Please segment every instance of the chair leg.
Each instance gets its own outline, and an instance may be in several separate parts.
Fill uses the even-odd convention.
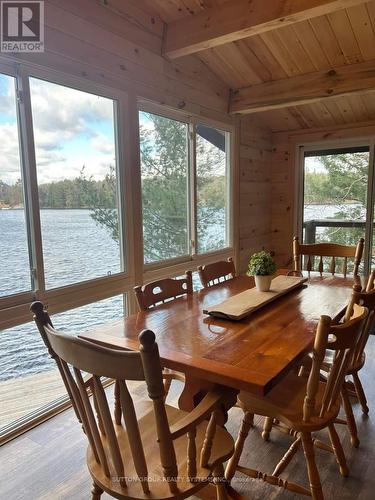
[[[349,471],[347,465],[345,455],[341,443],[340,439],[335,428],[334,424],[329,424],[329,431],[331,443],[334,451],[337,462],[340,468],[340,473],[343,477],[347,477],[349,475]]]
[[[94,481],[91,492],[92,494],[92,500],[100,500],[100,498],[103,492],[103,491]]]
[[[262,438],[266,441],[268,441],[270,436],[270,433],[272,429],[273,423],[273,419],[269,417],[266,417],[264,423],[263,427]]]
[[[228,497],[227,492],[225,479],[224,474],[224,469],[223,464],[220,464],[214,469],[213,474],[214,479],[213,480],[214,484],[216,487],[216,494],[217,500],[227,500]]]
[[[367,415],[369,413],[369,409],[367,403],[367,401],[363,387],[358,374],[356,371],[354,374],[353,372],[353,379],[355,387],[355,390],[359,401],[362,408],[362,412]]]
[[[360,443],[358,438],[356,422],[354,417],[352,408],[347,391],[346,387],[344,385],[342,386],[341,395],[347,422],[348,427],[351,438],[351,442],[353,446],[357,448]]]
[[[254,414],[248,412],[244,412],[244,416],[241,425],[235,445],[235,450],[226,467],[225,476],[228,481],[231,481],[236,471],[243,449],[244,444],[249,432],[249,431],[253,424]]]
[[[115,381],[114,396],[114,415],[115,421],[117,425],[121,425],[121,418],[122,414],[120,396],[120,386],[117,380]]]
[[[310,433],[301,433],[302,440],[304,452],[305,457],[307,465],[311,492],[313,500],[324,500],[324,498],[319,475],[315,460],[314,447],[311,435]]]

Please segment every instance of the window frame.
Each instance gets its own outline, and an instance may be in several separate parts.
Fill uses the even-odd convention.
[[[27,313],[30,320],[29,304],[34,300],[42,300],[52,313],[67,311],[74,303],[74,308],[132,290],[134,279],[132,272],[134,259],[131,208],[131,198],[130,175],[124,153],[127,149],[124,144],[128,136],[125,117],[128,104],[128,96],[126,92],[102,86],[98,84],[52,70],[39,68],[26,64],[8,64],[0,61],[0,73],[16,78],[18,127],[19,131],[19,145],[21,153],[21,164],[25,197],[25,208],[27,215],[27,228],[29,243],[29,251],[35,288],[30,291],[12,294],[0,298],[0,330],[24,323]],[[111,275],[86,280],[45,290],[43,253],[37,178],[37,173],[29,78],[34,78],[110,99],[114,102],[114,117],[116,157],[116,175],[118,186],[118,209],[120,228],[120,259],[122,271]]]
[[[178,276],[186,270],[195,270],[197,266],[233,256],[235,251],[234,238],[234,162],[234,139],[235,129],[234,125],[224,123],[216,120],[194,115],[180,111],[172,110],[168,108],[142,99],[138,99],[138,113],[142,112],[154,114],[188,124],[188,152],[187,156],[188,164],[188,222],[187,227],[189,239],[189,246],[190,254],[143,264],[145,281],[148,281],[168,276]],[[228,146],[226,154],[226,237],[228,244],[224,248],[202,253],[197,253],[197,191],[196,174],[197,170],[196,159],[196,128],[199,123],[225,132]]]
[[[196,270],[197,265],[202,265],[237,255],[237,243],[233,240],[237,232],[237,223],[234,217],[235,207],[235,181],[238,185],[238,163],[235,159],[235,150],[238,146],[238,126],[233,118],[225,122],[177,110],[142,99],[132,85],[125,85],[124,90],[90,81],[88,76],[77,76],[26,62],[12,61],[0,56],[0,73],[14,77],[23,102],[16,105],[22,116],[23,131],[19,139],[22,151],[21,166],[28,174],[23,180],[26,202],[31,206],[28,218],[28,233],[32,246],[30,252],[36,270],[34,278],[38,285],[31,291],[12,294],[0,298],[0,331],[29,322],[31,318],[30,303],[34,300],[42,300],[51,315],[122,294],[129,314],[136,312],[138,308],[133,290],[133,286],[157,279],[181,275],[187,270]],[[105,97],[117,102],[115,135],[117,159],[117,177],[119,192],[118,207],[120,219],[122,261],[125,270],[115,274],[47,290],[44,286],[44,267],[41,236],[39,204],[29,82],[30,77],[41,79],[49,82]],[[228,247],[203,254],[190,253],[185,256],[145,265],[143,259],[141,176],[139,137],[139,115],[140,107],[145,111],[188,123],[189,135],[198,123],[223,130],[228,134],[227,166],[229,173],[227,180],[228,199],[227,216]],[[67,407],[65,401],[56,400],[2,429],[0,435],[0,442],[4,442]],[[195,162],[195,147],[188,139],[189,160]],[[190,189],[196,192],[193,175],[189,182]]]
[[[366,206],[365,248],[364,249],[364,271],[365,275],[369,275],[372,246],[371,229],[374,223],[375,199],[375,138],[372,136],[362,136],[357,138],[348,138],[331,141],[322,141],[305,143],[296,145],[296,154],[295,197],[297,209],[295,212],[294,225],[294,232],[302,242],[303,232],[304,200],[305,161],[305,152],[315,152],[338,149],[369,147],[369,161],[367,187]]]
[[[36,280],[39,286],[29,292],[22,292],[0,298],[0,330],[24,323],[30,318],[29,305],[33,300],[42,300],[51,311],[60,312],[119,294],[131,291],[135,285],[168,276],[178,276],[186,270],[196,270],[197,265],[202,265],[221,259],[231,257],[237,252],[233,237],[236,233],[234,217],[235,208],[234,203],[236,166],[234,158],[235,136],[238,132],[234,122],[225,122],[199,115],[195,115],[146,100],[137,95],[135,89],[129,88],[124,91],[56,70],[43,68],[27,62],[11,63],[0,57],[0,72],[16,78],[23,102],[20,106],[22,113],[24,149],[28,156],[21,161],[29,164],[27,184],[27,193],[30,199],[30,218],[32,222],[30,232],[32,247],[31,253],[36,272]],[[87,280],[47,290],[44,287],[44,267],[42,249],[35,154],[29,84],[28,77],[33,77],[57,84],[108,98],[117,102],[116,125],[115,133],[117,158],[117,174],[119,186],[119,213],[121,222],[123,262],[125,270],[112,275]],[[228,148],[227,159],[229,174],[227,178],[228,205],[227,210],[227,232],[228,244],[225,248],[200,254],[191,251],[188,255],[147,264],[143,263],[143,239],[139,237],[143,233],[137,227],[137,221],[142,221],[142,206],[136,198],[141,194],[141,178],[139,140],[139,111],[148,112],[187,123],[192,132],[198,123],[219,129],[227,133]],[[128,296],[129,313],[137,311],[136,302],[131,293]],[[195,164],[195,146],[188,141],[189,153],[189,162]],[[196,170],[194,165],[194,175],[190,182],[192,186]],[[193,184],[193,194],[196,189]]]

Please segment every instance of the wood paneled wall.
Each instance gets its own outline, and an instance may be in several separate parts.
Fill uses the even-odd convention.
[[[271,132],[259,126],[255,117],[251,116],[240,119],[239,148],[239,261],[240,272],[246,271],[249,257],[252,253],[264,249],[269,250],[271,245],[271,199],[272,157],[272,139]]]
[[[289,267],[291,260],[292,241],[294,229],[294,218],[297,205],[295,198],[295,144],[282,139],[278,139],[273,137],[271,188],[271,248],[274,253],[277,264],[281,267]]]

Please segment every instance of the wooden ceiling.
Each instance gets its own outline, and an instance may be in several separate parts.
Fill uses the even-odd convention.
[[[245,112],[253,111],[254,103],[261,102],[270,110],[259,113],[259,119],[273,131],[322,127],[375,120],[375,93],[370,92],[371,88],[375,89],[375,0],[370,2],[343,0],[336,2],[308,0],[272,0],[273,4],[280,4],[281,8],[295,4],[297,8],[304,5],[309,7],[315,4],[326,9],[328,4],[332,11],[324,15],[314,15],[310,18],[273,29],[267,28],[264,32],[229,42],[216,44],[208,49],[193,52],[202,61],[224,82],[233,90],[232,111],[237,111],[236,99]],[[241,4],[240,0],[144,0],[149,12],[157,13],[167,25],[167,29],[179,29],[202,12],[207,12],[207,24],[211,15],[229,4]],[[308,93],[322,81],[321,90],[314,98]],[[277,88],[292,88],[289,96]],[[357,78],[351,77],[356,69]],[[259,0],[253,0],[255,8]],[[304,79],[299,75],[310,75]],[[266,2],[262,0],[263,10]]]

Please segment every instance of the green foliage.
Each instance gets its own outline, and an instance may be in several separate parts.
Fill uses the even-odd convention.
[[[324,173],[310,172],[305,173],[305,185],[304,200],[305,204],[315,203],[324,204],[329,203],[330,195],[330,183],[328,174]]]
[[[337,210],[331,218],[358,221],[364,221],[366,217],[366,203],[369,157],[368,153],[345,153],[347,154],[328,155],[315,158],[324,168],[324,172],[307,172],[305,178],[305,204],[327,204],[336,206]],[[355,245],[360,237],[364,237],[364,228],[356,228],[327,228],[317,234],[316,241],[329,241],[349,245]]]
[[[23,195],[22,182],[19,178],[16,183],[11,186],[7,184],[0,180],[0,208],[5,207],[9,208],[12,207],[23,206]]]
[[[248,266],[248,274],[253,276],[257,275],[258,276],[262,276],[273,275],[276,271],[276,265],[270,253],[264,252],[266,251],[261,251],[261,252],[253,254],[250,259]]]

